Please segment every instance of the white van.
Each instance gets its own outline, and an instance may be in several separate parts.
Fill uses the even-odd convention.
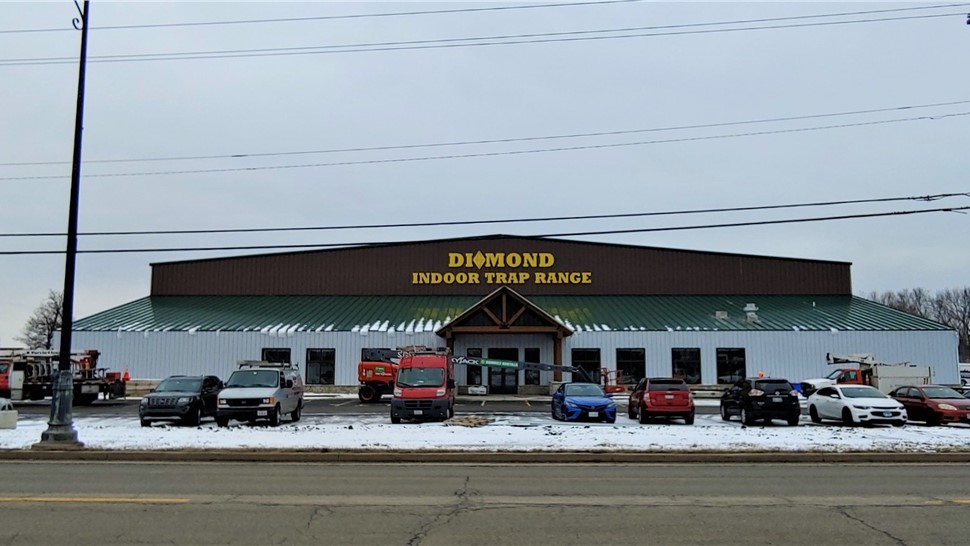
[[[959,363],[959,372],[961,385],[970,385],[970,363]]]
[[[268,420],[270,425],[279,426],[282,415],[289,415],[292,422],[300,421],[304,396],[304,385],[298,369],[295,365],[284,363],[274,363],[262,361],[238,361],[239,368],[230,375],[218,397],[216,420],[219,427],[227,427],[230,419],[253,422],[257,420]]]

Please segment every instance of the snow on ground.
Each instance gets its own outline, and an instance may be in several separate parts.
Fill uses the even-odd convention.
[[[778,421],[769,426],[742,427],[736,419],[725,423],[718,415],[698,415],[694,425],[656,423],[642,426],[622,412],[615,424],[593,423],[564,423],[552,420],[548,414],[463,414],[458,417],[477,417],[489,421],[486,426],[465,426],[440,422],[391,424],[386,415],[305,415],[299,423],[285,422],[277,428],[235,422],[228,428],[219,428],[208,419],[198,428],[157,423],[149,428],[142,428],[136,418],[100,417],[74,418],[78,438],[87,448],[118,450],[223,449],[309,449],[529,451],[627,451],[650,452],[677,451],[815,451],[836,452],[859,451],[923,452],[970,450],[970,426],[958,425],[935,427],[911,424],[901,428],[885,427],[847,427],[837,424],[814,425],[804,416],[799,427],[789,427]],[[47,426],[47,417],[21,415],[15,429],[0,430],[0,449],[27,449],[38,440]]]

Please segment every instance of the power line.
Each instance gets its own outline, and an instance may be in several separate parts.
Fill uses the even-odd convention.
[[[652,228],[641,228],[617,230],[604,230],[566,233],[553,233],[524,235],[530,237],[567,237],[677,231],[786,224],[897,216],[913,215],[940,212],[959,212],[970,210],[970,206],[862,214],[760,221]],[[385,242],[360,242],[348,243],[227,246],[200,247],[150,248],[104,249],[78,250],[78,254],[106,254],[168,252],[225,251],[281,249],[315,249],[388,244]],[[0,251],[0,255],[40,255],[63,254],[63,250],[29,250],[25,251]]]
[[[533,9],[558,8],[565,7],[585,7],[589,6],[640,2],[644,0],[603,0],[597,1],[564,3],[503,6],[478,8],[465,8],[445,10],[430,10],[403,12],[393,12],[370,14],[366,13],[358,14],[263,19],[207,21],[174,23],[140,24],[91,27],[91,31],[120,30],[183,27],[212,26],[300,22],[332,20],[431,15]],[[38,29],[14,29],[0,30],[0,34],[60,32],[72,30],[68,28],[40,28]],[[932,7],[924,8],[901,8],[902,10],[911,9],[932,9]],[[952,4],[937,7],[953,7],[961,4]]]
[[[696,209],[598,215],[581,215],[550,217],[491,220],[478,220],[377,224],[330,226],[315,226],[268,228],[202,229],[173,230],[121,231],[110,231],[77,233],[81,236],[154,235],[165,235],[279,232],[310,231],[330,231],[354,229],[378,229],[497,224],[612,219],[665,216],[770,210],[889,202],[900,201],[922,201],[929,202],[954,197],[970,197],[970,192],[963,193],[948,193],[918,196],[893,197],[831,201],[720,208]],[[36,233],[0,233],[0,237],[43,237],[64,236],[64,233]]]
[[[473,153],[405,158],[376,159],[322,163],[220,168],[171,171],[159,171],[85,174],[85,178],[96,178],[199,174],[206,174],[232,172],[280,170],[285,169],[316,168],[373,164],[380,164],[506,156],[572,151],[602,149],[659,144],[676,143],[745,137],[804,132],[879,125],[925,120],[937,120],[950,117],[967,116],[970,112],[960,112],[931,116],[924,116],[823,126],[739,133],[620,143],[599,144],[525,150]],[[0,177],[0,181],[64,179],[64,175],[47,175],[43,176],[26,176]]]
[[[417,50],[449,48],[587,41],[701,34],[812,27],[936,18],[958,16],[963,17],[965,13],[953,13],[844,21],[828,21],[794,24],[668,32],[654,32],[604,36],[589,36],[585,34],[662,29],[672,26],[650,27],[639,27],[628,29],[609,29],[495,36],[352,44],[259,49],[136,54],[91,56],[88,61],[105,63],[262,57]],[[23,66],[65,64],[76,62],[72,57],[48,57],[42,58],[0,59],[0,66]],[[701,23],[682,26],[705,26],[727,24],[723,23]],[[490,42],[481,40],[501,40]]]
[[[968,104],[970,100],[956,101],[861,110],[760,119],[651,128],[522,137],[414,144],[361,147],[334,149],[213,155],[148,158],[86,160],[85,163],[118,163],[231,159],[338,153],[399,150],[410,149],[505,143],[621,135],[655,132],[724,127],[730,126],[803,120],[919,109]],[[0,167],[70,164],[69,161],[0,162]]]

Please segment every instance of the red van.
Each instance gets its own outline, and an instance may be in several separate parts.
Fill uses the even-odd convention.
[[[453,362],[445,350],[435,351],[421,348],[413,351],[404,352],[399,363],[396,375],[390,414],[392,423],[397,424],[403,420],[445,420],[453,417],[454,411],[456,385]]]

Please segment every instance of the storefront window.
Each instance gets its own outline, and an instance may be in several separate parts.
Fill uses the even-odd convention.
[[[540,385],[540,370],[531,370],[527,369],[524,373],[524,381],[526,385]],[[540,363],[540,350],[537,348],[526,348],[524,351],[524,361],[531,363]]]
[[[673,377],[683,379],[689,384],[701,384],[701,356],[699,348],[672,348],[672,371]]]
[[[261,360],[268,362],[279,363],[290,363],[292,362],[290,358],[291,350],[288,348],[263,348],[261,351]]]
[[[746,369],[745,349],[741,348],[716,348],[717,368],[717,380],[718,384],[732,384],[747,376]]]
[[[333,385],[335,380],[335,349],[331,348],[319,348],[317,349],[307,349],[306,368],[306,384]]]
[[[588,349],[578,348],[572,350],[572,366],[583,368],[589,376],[589,381],[600,383],[600,370],[601,366],[600,349]],[[578,376],[578,374],[573,374],[572,381],[585,381],[586,379]]]
[[[645,377],[645,349],[641,348],[623,348],[616,349],[617,377],[617,384],[635,384],[641,379]]]
[[[482,385],[482,367],[477,365],[466,365],[466,379],[468,385]],[[482,348],[468,348],[466,351],[466,356],[476,358],[482,358]]]

